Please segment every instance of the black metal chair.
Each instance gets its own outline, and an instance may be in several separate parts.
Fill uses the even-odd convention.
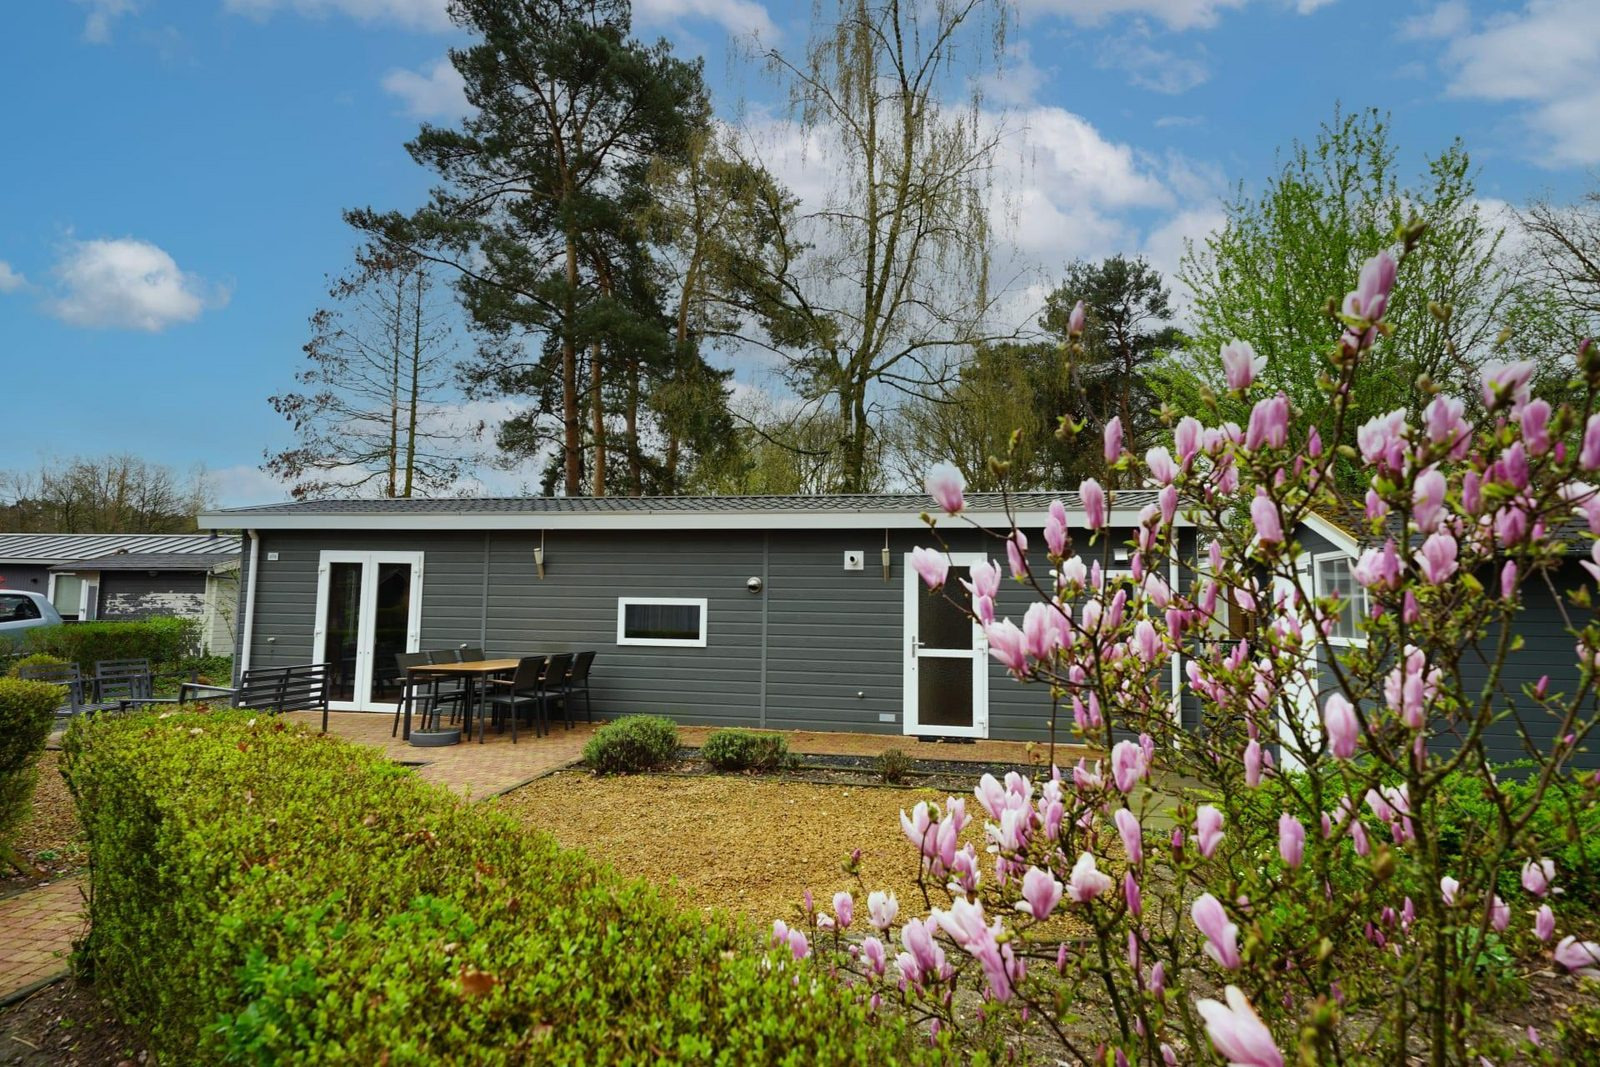
[[[58,715],[65,714],[72,715],[88,708],[88,702],[84,699],[85,681],[77,664],[34,664],[21,666],[18,670],[18,679],[38,681],[63,686],[66,690],[66,700],[57,710]]]
[[[483,649],[479,647],[464,646],[457,650],[458,660],[461,662],[474,662],[481,661],[487,658]]]
[[[460,714],[471,711],[467,706],[469,692],[468,683],[458,677],[440,675],[433,679],[432,691],[436,705],[451,705],[451,723],[455,722]],[[427,662],[431,664],[449,664],[464,662],[456,649],[439,649],[418,654],[428,656]]]
[[[120,704],[123,700],[139,700],[153,697],[153,673],[149,659],[97,660],[93,684],[95,701],[102,705]]]
[[[534,711],[534,723],[537,737],[549,732],[546,705],[548,695],[544,687],[548,664],[554,661],[540,655],[521,658],[515,671],[510,679],[491,678],[486,680],[487,691],[484,698],[486,708],[493,709],[495,721],[499,719],[500,710],[504,708],[511,721],[512,742],[516,743],[518,717],[522,708],[531,706]]]
[[[594,723],[589,685],[590,669],[596,653],[592,650],[578,652],[562,687],[562,697],[567,716],[568,726],[572,725],[571,701],[580,690],[584,697],[587,723]]]
[[[551,654],[542,682],[548,700],[562,700],[567,729],[571,728],[573,724],[571,712],[566,700],[566,688],[573,665],[574,656],[570,653]]]
[[[411,653],[396,653],[395,658],[402,693],[397,701],[391,737],[397,736],[404,713],[409,706],[414,713],[420,701],[422,705],[422,728],[426,728],[428,714],[432,706],[432,692],[418,693],[419,688],[431,687],[431,681],[425,677],[423,672],[415,671],[409,668],[424,666],[431,662],[428,654],[424,652]]]

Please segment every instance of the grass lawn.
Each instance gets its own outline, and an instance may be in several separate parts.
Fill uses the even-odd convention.
[[[776,918],[793,919],[805,888],[811,888],[818,907],[830,911],[832,893],[846,889],[856,894],[858,916],[865,917],[863,887],[841,869],[852,848],[860,848],[864,890],[889,889],[900,897],[903,915],[921,911],[921,899],[915,885],[916,853],[899,829],[898,813],[921,800],[943,800],[946,794],[920,789],[822,785],[730,776],[628,776],[601,778],[576,771],[555,774],[508,794],[497,803],[528,826],[550,832],[565,846],[582,849],[626,873],[667,885],[686,903],[706,909],[720,907],[765,924]],[[977,841],[981,823],[976,819],[963,838]]]

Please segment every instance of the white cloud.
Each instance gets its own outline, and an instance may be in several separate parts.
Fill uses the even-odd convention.
[[[1544,142],[1543,162],[1554,167],[1600,163],[1600,83],[1593,75],[1600,63],[1600,4],[1592,0],[1530,0],[1521,12],[1493,16],[1476,32],[1462,32],[1450,41],[1443,62],[1454,72],[1448,90],[1451,95],[1461,98],[1526,104],[1526,121]]]
[[[238,507],[278,502],[289,499],[288,484],[280,481],[257,466],[237,465],[207,470],[206,477],[214,494],[217,507]]]
[[[1193,296],[1179,280],[1178,272],[1189,241],[1201,246],[1208,235],[1221,229],[1227,220],[1220,204],[1211,203],[1182,209],[1149,232],[1143,241],[1142,254],[1163,277],[1172,291],[1174,306],[1181,320],[1192,304]]]
[[[73,242],[53,269],[59,292],[45,304],[50,314],[69,324],[82,327],[131,329],[156,332],[179,323],[195,320],[205,309],[226,303],[227,291],[211,286],[195,275],[181,271],[171,256],[156,245],[131,238]]]
[[[225,9],[234,13],[263,19],[279,10],[288,9],[305,16],[318,17],[342,15],[364,22],[393,22],[411,29],[430,31],[445,31],[451,29],[446,0],[224,0]]]
[[[80,5],[88,8],[83,31],[83,38],[86,42],[94,44],[110,44],[113,20],[137,10],[137,4],[132,0],[76,0]]]
[[[1470,12],[1464,0],[1445,0],[1427,12],[1404,20],[1400,26],[1399,35],[1402,40],[1437,40],[1455,37],[1468,29],[1471,19]]]
[[[1102,69],[1118,69],[1127,74],[1130,82],[1135,86],[1163,94],[1176,95],[1197,87],[1209,79],[1211,70],[1200,56],[1182,56],[1172,51],[1157,48],[1147,40],[1136,39],[1148,32],[1139,23],[1131,33],[1119,34],[1102,43],[1095,64]]]
[[[1097,25],[1112,17],[1134,15],[1148,16],[1177,31],[1215,26],[1222,11],[1244,7],[1250,0],[1020,0],[1020,7],[1025,15],[1062,15],[1070,17],[1080,24]]]
[[[1182,128],[1203,126],[1206,122],[1205,116],[1196,115],[1165,115],[1155,120],[1154,124],[1155,128]]]
[[[6,261],[0,260],[0,293],[9,293],[22,288],[26,283],[25,277],[13,268]]]
[[[636,22],[643,24],[671,24],[690,17],[704,18],[722,25],[729,33],[738,36],[755,35],[768,45],[777,39],[778,31],[765,7],[754,0],[636,0],[633,7]]]
[[[470,110],[465,93],[464,81],[460,73],[447,57],[435,61],[422,72],[400,69],[391,70],[382,79],[382,88],[404,100],[407,114],[419,118],[459,118]]]

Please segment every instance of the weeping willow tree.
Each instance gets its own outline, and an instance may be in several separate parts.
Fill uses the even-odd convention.
[[[815,407],[831,407],[839,459],[835,491],[867,490],[875,426],[885,391],[914,395],[940,390],[962,355],[986,340],[993,299],[988,282],[991,244],[987,193],[1003,125],[984,112],[975,88],[1000,65],[1009,10],[996,0],[943,0],[903,4],[896,0],[839,0],[832,18],[819,7],[813,20],[815,31],[802,58],[773,49],[766,54],[770,69],[787,85],[794,116],[806,143],[816,147],[830,187],[815,209],[799,218],[805,254],[779,260],[783,273],[776,279],[791,310],[773,336],[792,388]]]

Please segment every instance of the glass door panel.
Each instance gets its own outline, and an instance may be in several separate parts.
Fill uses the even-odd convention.
[[[360,641],[360,611],[363,565],[358,562],[333,562],[328,565],[323,658],[331,665],[329,700],[347,702],[355,700]]]
[[[408,563],[380,562],[376,564],[377,583],[371,645],[373,670],[371,701],[392,703],[399,700],[402,680],[396,664],[396,656],[409,650],[408,640],[410,631],[412,576],[413,567]]]
[[[904,682],[904,721],[907,734],[959,737],[987,737],[987,646],[982,632],[964,612],[971,600],[961,580],[970,580],[970,566],[983,557],[971,554],[951,554],[947,581],[941,592],[929,594],[912,567],[905,568],[907,655]]]

